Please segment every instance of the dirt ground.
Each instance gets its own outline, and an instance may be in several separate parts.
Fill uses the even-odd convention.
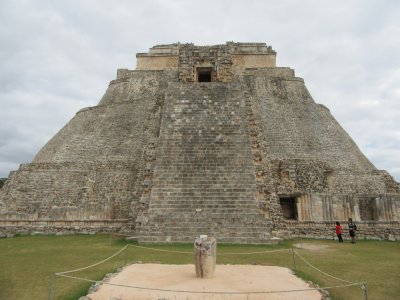
[[[323,250],[325,251],[329,249],[329,246],[327,245],[321,245],[309,243],[294,244],[294,246],[297,248],[303,249],[312,250],[316,251]]]
[[[104,284],[95,292],[86,296],[92,300],[145,300],[149,299],[164,300],[211,300],[227,299],[231,300],[246,299],[251,300],[272,299],[321,300],[321,294],[316,290],[288,292],[290,290],[302,290],[310,288],[308,284],[292,274],[290,270],[282,267],[247,265],[217,265],[214,278],[202,279],[196,277],[194,265],[173,265],[151,264],[133,264],[125,268],[115,276],[111,278],[108,282],[119,286]],[[279,293],[270,293],[274,291],[286,291]],[[233,294],[246,292],[251,294]],[[177,291],[193,291],[191,293]],[[214,293],[198,293],[200,292],[216,292]],[[142,288],[123,287],[132,286]]]

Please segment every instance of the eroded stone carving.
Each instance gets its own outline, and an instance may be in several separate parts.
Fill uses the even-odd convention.
[[[203,235],[198,238],[197,237],[194,243],[195,253],[195,266],[196,276],[200,278],[210,278],[214,276],[215,269],[216,265],[216,259],[217,243],[215,238],[211,237],[207,237],[206,235]]]

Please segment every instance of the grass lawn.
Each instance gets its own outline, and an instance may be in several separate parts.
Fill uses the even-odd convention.
[[[292,251],[241,255],[236,255],[232,253],[255,252],[291,248],[293,244],[303,243],[303,248],[295,250],[310,263],[325,272],[339,278],[354,282],[367,282],[369,299],[399,299],[400,291],[400,242],[360,241],[356,244],[347,243],[341,244],[331,240],[292,240],[278,246],[264,245],[218,245],[217,264],[255,264],[284,266],[293,269],[296,264],[296,274],[308,280],[318,283],[321,287],[339,285],[344,283],[319,273],[296,256],[294,262]],[[71,236],[24,236],[4,239],[0,239],[0,299],[48,299],[51,278],[53,273],[76,269],[96,263],[114,254],[127,243],[123,240],[111,240],[108,235],[87,236],[83,235]],[[186,254],[162,252],[132,247],[104,263],[89,269],[69,274],[73,276],[95,280],[103,278],[106,273],[113,272],[126,262],[153,262],[173,264],[193,264],[193,245],[189,244],[167,245],[148,246],[153,248],[174,250],[192,253]],[[52,299],[78,299],[80,295],[85,295],[90,283],[56,276]],[[364,299],[364,292],[359,286],[329,290],[333,299]],[[314,249],[308,249],[311,244]]]

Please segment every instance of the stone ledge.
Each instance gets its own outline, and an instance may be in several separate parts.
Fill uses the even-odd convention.
[[[26,225],[35,226],[33,225],[40,226],[86,226],[90,225],[91,226],[95,225],[99,226],[104,225],[124,225],[130,221],[130,219],[115,219],[93,220],[54,220],[42,219],[38,220],[22,219],[0,219],[0,227],[7,226],[28,226]]]

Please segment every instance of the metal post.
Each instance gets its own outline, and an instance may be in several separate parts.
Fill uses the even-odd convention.
[[[53,298],[53,292],[55,280],[56,273],[53,273],[52,276],[50,285],[49,294],[49,300],[52,300]]]
[[[296,265],[295,257],[294,248],[292,248],[293,264],[294,262],[294,269],[297,270]]]
[[[368,288],[366,283],[362,283],[362,288],[364,291],[365,296],[365,300],[368,300]]]
[[[124,266],[126,266],[127,262],[127,250],[128,246],[125,246],[124,255]]]

